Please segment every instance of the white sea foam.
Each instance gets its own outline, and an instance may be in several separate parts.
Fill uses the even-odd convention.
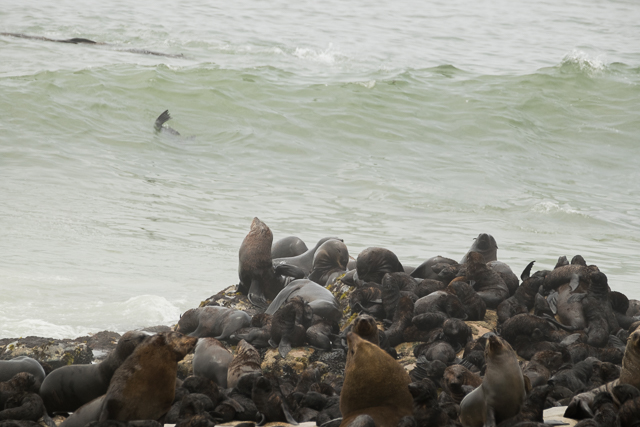
[[[573,208],[568,204],[564,204],[560,205],[559,203],[550,201],[545,201],[539,203],[534,206],[532,210],[536,212],[545,213],[554,213],[558,212],[562,213],[584,215],[584,214],[577,210]]]
[[[334,48],[331,42],[325,50],[317,49],[311,49],[309,48],[297,47],[292,55],[298,58],[328,65],[333,65],[339,62],[346,60],[347,56]]]
[[[604,54],[593,57],[589,54],[580,50],[575,49],[565,56],[562,61],[562,64],[573,64],[578,66],[582,71],[589,72],[603,72],[606,68],[606,63],[604,59]]]

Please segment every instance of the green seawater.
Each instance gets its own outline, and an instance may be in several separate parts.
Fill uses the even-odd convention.
[[[276,239],[297,234],[311,247],[323,236],[341,236],[353,257],[369,246],[392,249],[404,264],[416,266],[435,254],[460,259],[480,232],[492,233],[499,245],[498,256],[518,274],[533,259],[536,269],[552,268],[559,256],[580,254],[607,274],[611,288],[640,300],[636,284],[640,271],[640,76],[639,9],[631,2],[538,3],[527,6],[501,2],[374,4],[362,2],[290,3],[246,0],[231,5],[196,2],[188,6],[165,2],[35,2],[7,4],[0,11],[1,32],[61,39],[81,37],[107,44],[70,44],[0,35],[0,290],[0,337],[33,335],[67,337],[108,329],[121,332],[141,326],[176,323],[180,313],[237,281],[238,250],[254,216],[268,224]],[[167,123],[181,135],[154,132],[155,117],[168,108],[173,118]]]

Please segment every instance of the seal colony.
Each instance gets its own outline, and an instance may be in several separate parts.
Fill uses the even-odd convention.
[[[0,427],[34,425],[37,420],[53,427],[51,416],[65,427],[102,426],[132,423],[149,425],[212,426],[233,421],[248,426],[271,422],[294,424],[311,422],[323,427],[390,426],[442,427],[447,426],[542,426],[544,410],[567,406],[565,417],[584,420],[580,425],[633,427],[640,417],[640,303],[612,290],[603,271],[576,255],[571,261],[561,255],[554,269],[533,271],[534,260],[517,276],[498,256],[498,245],[492,235],[481,233],[460,261],[436,255],[415,268],[404,264],[389,248],[368,247],[353,260],[344,240],[329,236],[310,246],[294,235],[275,242],[269,226],[255,217],[239,250],[239,284],[216,294],[183,314],[174,331],[151,334],[129,331],[101,364],[60,367],[44,376],[37,360],[21,358],[0,363]],[[185,374],[179,374],[178,363],[193,367]]]

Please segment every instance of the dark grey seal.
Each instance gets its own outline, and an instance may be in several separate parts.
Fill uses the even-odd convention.
[[[497,260],[497,251],[498,247],[495,239],[490,234],[482,233],[477,237],[465,256],[461,259],[460,264],[463,264],[467,262],[467,258],[470,252],[478,252],[482,254],[484,259],[486,263]]]

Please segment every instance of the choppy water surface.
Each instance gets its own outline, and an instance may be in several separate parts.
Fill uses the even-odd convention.
[[[499,244],[498,256],[518,273],[533,259],[537,268],[552,268],[558,256],[580,254],[607,274],[611,288],[640,299],[636,283],[640,274],[640,144],[640,9],[631,1],[542,2],[517,6],[508,1],[374,4],[367,2],[265,2],[248,0],[221,5],[194,2],[189,7],[173,2],[63,2],[5,2],[0,9],[0,31],[58,39],[81,37],[107,44],[79,45],[0,36],[0,330],[1,338],[34,335],[68,337],[109,329],[121,332],[138,327],[176,322],[180,313],[237,280],[237,251],[255,215],[267,223],[277,238],[298,234],[309,246],[328,234],[341,236],[354,256],[370,245],[390,248],[409,266],[439,253],[459,260],[479,232],[493,233]],[[153,121],[166,108],[174,118],[169,123],[182,137],[154,133]],[[127,50],[147,50],[171,56],[134,53]]]

